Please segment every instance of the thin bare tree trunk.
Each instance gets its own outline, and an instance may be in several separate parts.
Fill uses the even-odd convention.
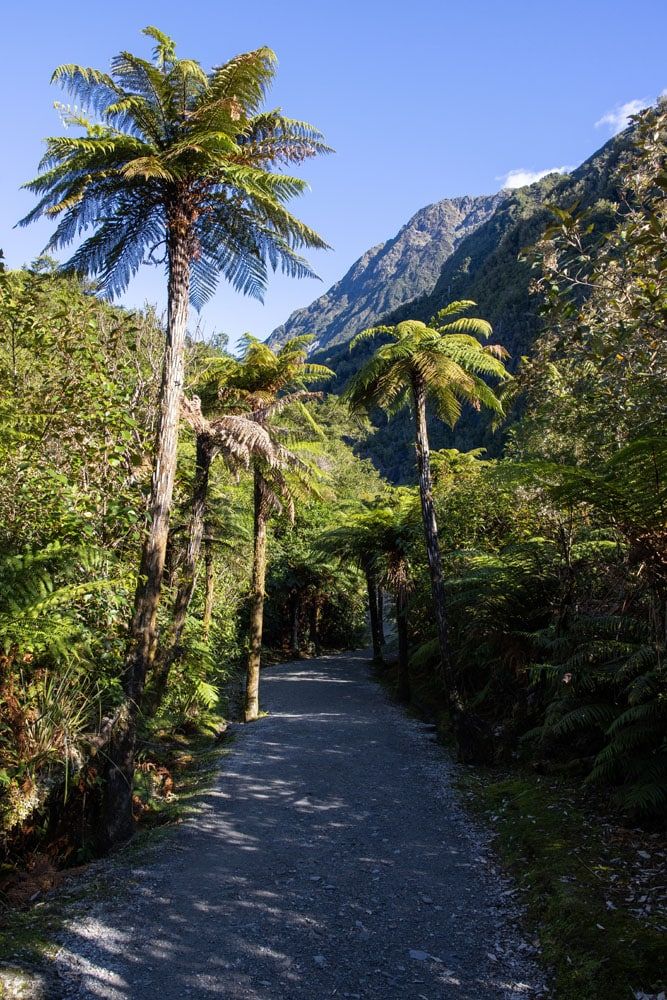
[[[367,586],[371,635],[373,651],[373,661],[377,663],[382,663],[382,648],[380,640],[378,609],[378,589],[377,582],[371,571],[367,569],[365,573]]]
[[[426,417],[426,395],[424,383],[416,376],[413,382],[416,426],[416,451],[423,521],[433,600],[437,635],[439,643],[443,673],[452,721],[457,740],[459,756],[464,762],[487,762],[491,754],[491,741],[488,727],[474,714],[466,710],[464,702],[455,680],[449,643],[444,580],[433,496]]]
[[[147,695],[147,711],[154,713],[164,698],[171,669],[182,653],[180,642],[195,588],[198,562],[203,534],[211,464],[217,450],[207,435],[198,434],[196,440],[196,465],[192,493],[186,552],[180,570],[177,592],[172,611],[171,621],[162,645],[158,649],[150,691]]]
[[[315,655],[318,657],[321,651],[320,640],[320,624],[322,608],[322,603],[320,598],[315,596],[311,612],[311,625],[310,636],[314,649]]]
[[[407,703],[410,699],[410,686],[408,664],[408,630],[407,607],[407,592],[405,583],[399,583],[396,590],[396,619],[398,642],[398,661],[397,696],[400,701]]]
[[[208,641],[213,614],[215,587],[214,559],[213,540],[210,530],[206,532],[204,539],[205,555],[205,597],[202,627],[204,639]]]
[[[244,721],[249,722],[256,720],[259,714],[259,692],[266,569],[267,519],[261,474],[255,469],[254,484],[254,548],[250,606],[250,646],[247,665],[246,687]]]
[[[124,700],[108,751],[103,824],[103,837],[109,847],[122,842],[133,834],[132,797],[136,733],[145,680],[155,654],[157,614],[161,590],[176,468],[180,402],[183,380],[183,359],[189,300],[189,265],[187,236],[182,227],[171,231],[169,243],[168,315],[155,455],[150,504],[149,524],[144,543],[122,680]]]

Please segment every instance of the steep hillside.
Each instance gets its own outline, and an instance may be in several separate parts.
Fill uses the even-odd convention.
[[[444,263],[439,277],[432,290],[386,315],[383,320],[393,323],[409,317],[427,320],[452,299],[471,299],[478,303],[477,313],[493,323],[494,339],[506,346],[515,361],[530,349],[539,328],[538,303],[529,291],[530,267],[519,259],[520,252],[537,241],[551,217],[548,206],[554,204],[564,208],[592,209],[597,228],[604,232],[608,211],[607,202],[618,198],[613,176],[619,159],[628,142],[627,136],[621,135],[608,143],[568,176],[553,174],[530,186],[511,192],[490,218],[462,241]]]
[[[516,364],[521,355],[529,352],[540,328],[539,303],[530,293],[530,266],[519,259],[520,252],[538,239],[551,217],[548,206],[554,204],[568,208],[575,205],[590,209],[598,231],[604,232],[607,227],[610,201],[615,201],[618,193],[612,178],[620,157],[628,144],[627,133],[612,140],[568,176],[551,175],[528,187],[505,193],[493,214],[462,239],[444,262],[439,276],[432,290],[383,315],[381,322],[395,323],[407,318],[427,320],[450,300],[465,298],[478,302],[477,314],[489,320],[494,328],[494,340],[501,342],[511,352],[510,368]],[[407,415],[401,415],[390,423],[379,413],[374,421],[376,429],[367,441],[363,451],[394,482],[404,482],[413,479],[412,432]],[[454,432],[438,421],[432,421],[432,447],[458,447],[462,449],[484,446],[494,455],[502,448],[502,434],[491,435],[486,419],[466,410]],[[373,346],[365,342],[351,354],[346,344],[318,352],[318,358],[338,372],[333,391],[340,391],[350,376],[372,352]]]
[[[494,195],[445,199],[418,211],[394,238],[367,251],[331,289],[306,308],[295,311],[285,323],[270,334],[269,343],[275,346],[294,336],[309,333],[315,336],[315,348],[327,348],[347,341],[359,331],[410,300],[431,292],[447,259],[466,238],[490,218],[507,197],[506,191]]]

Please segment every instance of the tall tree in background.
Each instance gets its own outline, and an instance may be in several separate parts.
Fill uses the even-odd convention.
[[[389,342],[379,347],[372,358],[352,379],[345,393],[348,403],[356,410],[379,406],[391,416],[409,404],[413,409],[415,421],[415,442],[423,522],[440,653],[453,719],[459,731],[461,753],[467,756],[475,751],[462,745],[467,739],[463,732],[464,704],[454,679],[449,645],[444,581],[433,493],[426,416],[427,401],[432,402],[439,417],[452,428],[460,416],[462,404],[467,403],[478,409],[483,406],[496,412],[502,411],[500,402],[483,377],[508,378],[502,359],[503,348],[481,344],[491,333],[490,324],[482,319],[460,315],[476,305],[470,301],[457,301],[446,306],[427,324],[409,319],[394,326],[380,326],[363,331],[351,343],[351,350],[361,341],[381,335],[389,338]]]
[[[287,512],[290,523],[294,523],[296,501],[315,492],[317,472],[312,464],[304,461],[298,454],[279,442],[280,431],[271,420],[283,406],[291,406],[302,393],[294,392],[255,412],[255,417],[277,445],[272,460],[256,452],[253,458],[253,558],[250,597],[250,618],[244,713],[244,722],[254,722],[259,716],[259,693],[267,560],[267,529],[270,516],[274,513]]]
[[[382,507],[378,508],[374,503],[364,503],[362,511],[345,512],[345,523],[323,533],[317,541],[318,550],[326,556],[332,557],[342,563],[347,563],[357,568],[363,573],[367,591],[368,612],[374,663],[382,664],[382,641],[379,621],[380,605],[379,596],[381,580],[384,568],[379,536],[381,527],[381,519],[387,505],[382,500]]]
[[[323,533],[318,540],[318,549],[327,556],[332,556],[340,562],[351,563],[363,572],[367,584],[369,612],[374,661],[382,663],[382,644],[378,610],[380,587],[385,587],[394,595],[398,644],[397,698],[408,702],[410,695],[408,664],[408,596],[411,585],[411,573],[409,550],[414,534],[414,498],[407,489],[397,489],[370,502],[363,503],[361,509],[346,511],[344,523]]]
[[[234,473],[241,467],[249,467],[255,459],[262,460],[271,465],[281,460],[281,454],[266,429],[249,414],[218,412],[210,421],[202,411],[202,402],[198,396],[182,399],[183,414],[195,433],[195,466],[191,492],[185,549],[178,573],[178,583],[169,622],[161,634],[153,666],[150,689],[146,699],[150,711],[155,712],[165,695],[172,666],[182,653],[181,640],[195,589],[198,562],[205,529],[211,468],[213,461],[219,454]]]
[[[212,295],[220,274],[241,292],[262,298],[269,265],[299,278],[313,273],[297,251],[301,247],[325,247],[323,239],[287,211],[284,203],[304,190],[305,181],[274,171],[274,166],[299,162],[326,149],[316,128],[261,109],[266,92],[276,72],[276,55],[267,47],[239,56],[207,73],[195,60],[177,58],[173,40],[152,26],[143,32],[156,41],[152,62],[123,51],[112,61],[111,74],[78,65],[61,65],[52,76],[76,99],[79,110],[62,109],[66,124],[83,129],[83,135],[49,137],[39,176],[26,186],[41,199],[21,224],[45,217],[61,219],[46,248],[58,251],[91,229],[65,267],[96,279],[98,290],[114,295],[121,293],[144,260],[164,261],[168,288],[166,343],[148,530],[143,550],[123,680],[125,700],[119,712],[109,755],[106,816],[108,842],[120,842],[132,833],[131,798],[136,727],[146,674],[155,654],[157,615],[175,473],[180,395],[183,381],[183,352],[190,300],[198,308]]]
[[[326,379],[334,375],[329,368],[307,362],[307,348],[313,337],[301,336],[287,341],[278,352],[251,336],[246,336],[242,370],[238,380],[230,379],[230,386],[245,391],[253,404],[252,417],[269,433],[277,445],[273,462],[259,454],[254,455],[252,463],[254,480],[254,545],[250,605],[250,629],[244,716],[246,722],[254,721],[259,715],[259,690],[267,557],[267,523],[272,512],[285,508],[293,519],[295,497],[312,487],[314,470],[286,445],[294,445],[304,436],[317,437],[321,432],[304,405],[304,400],[311,395],[306,388],[309,383]],[[274,417],[286,409],[292,410],[301,426],[301,430],[277,427]]]
[[[413,539],[415,499],[408,490],[396,490],[392,497],[392,502],[385,511],[378,512],[381,519],[378,525],[377,543],[383,558],[384,566],[381,583],[394,596],[396,628],[398,643],[398,665],[396,695],[401,702],[409,702],[411,693],[409,661],[408,599],[413,583],[410,559],[410,549]]]

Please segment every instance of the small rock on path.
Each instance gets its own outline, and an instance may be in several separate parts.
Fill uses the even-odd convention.
[[[278,665],[262,672],[263,705],[271,714],[241,731],[213,790],[204,795],[195,815],[161,842],[150,863],[128,870],[126,890],[115,900],[89,905],[70,922],[57,959],[64,997],[112,1000],[181,1000],[188,997],[239,1000],[321,1000],[332,997],[354,1000],[513,1000],[544,995],[543,981],[508,907],[508,882],[495,869],[480,832],[462,810],[452,786],[454,766],[421,724],[404,716],[372,679],[363,652]],[[122,852],[110,864],[124,864]]]

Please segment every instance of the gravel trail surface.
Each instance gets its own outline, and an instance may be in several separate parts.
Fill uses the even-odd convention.
[[[544,996],[542,977],[530,954],[535,950],[516,928],[511,885],[495,869],[481,833],[459,805],[452,784],[455,769],[426,726],[406,717],[372,680],[364,653],[282,664],[262,672],[262,703],[271,715],[241,729],[214,788],[204,795],[195,816],[168,834],[145,867],[128,868],[126,890],[110,902],[89,903],[70,922],[57,959],[63,997],[158,1000],[223,997],[232,1000],[321,1000],[331,997],[359,1000],[493,1000]]]

